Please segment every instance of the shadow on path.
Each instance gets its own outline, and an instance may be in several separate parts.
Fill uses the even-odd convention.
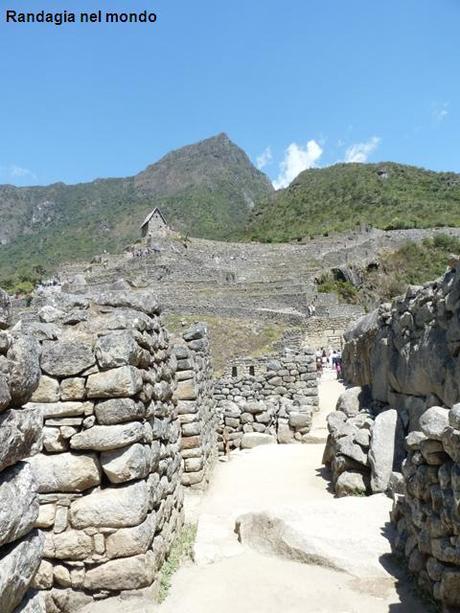
[[[391,576],[395,578],[395,589],[399,596],[401,602],[392,604],[388,608],[389,613],[438,613],[440,610],[433,601],[423,594],[417,585],[402,559],[394,554],[386,554],[379,557],[379,561],[383,567]],[[387,522],[381,529],[382,535],[392,544],[395,534],[395,529],[391,522]]]

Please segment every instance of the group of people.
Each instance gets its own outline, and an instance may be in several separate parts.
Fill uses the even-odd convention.
[[[324,347],[322,347],[316,351],[316,366],[318,377],[323,373],[324,368],[328,368],[333,369],[336,373],[338,379],[340,379],[342,375],[342,355],[340,350],[334,350],[330,347],[327,351]]]

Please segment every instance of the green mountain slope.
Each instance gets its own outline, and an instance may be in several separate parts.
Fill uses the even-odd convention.
[[[311,169],[303,172],[285,189],[279,191],[260,202],[253,211],[246,233],[246,238],[276,242],[300,239],[306,236],[350,230],[361,223],[384,229],[451,226],[460,226],[460,175],[453,173],[438,173],[395,163],[374,164],[340,164],[322,169]]]
[[[60,183],[45,187],[18,188],[11,186],[0,186],[0,279],[24,270],[27,275],[34,266],[39,265],[51,270],[62,262],[82,258],[86,259],[104,250],[118,252],[140,237],[139,227],[148,212],[155,206],[161,207],[169,223],[175,230],[198,237],[224,239],[231,233],[241,229],[247,222],[250,211],[256,201],[272,193],[273,189],[268,178],[254,167],[245,153],[223,134],[172,152],[134,177],[115,179],[99,179],[90,183],[67,185]]]

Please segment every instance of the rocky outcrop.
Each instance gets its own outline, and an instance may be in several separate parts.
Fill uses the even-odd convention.
[[[43,420],[39,411],[32,408],[27,409],[22,406],[32,395],[38,383],[39,373],[39,345],[34,339],[8,329],[11,317],[11,304],[7,294],[0,289],[0,331],[0,364],[0,612],[9,613],[17,609],[25,610],[28,602],[34,600],[34,611],[40,613],[44,611],[42,599],[34,595],[30,589],[32,579],[40,563],[43,551],[43,538],[34,527],[39,511],[38,487],[33,472],[25,459],[41,450]]]
[[[162,326],[158,304],[153,295],[119,290],[90,296],[58,294],[39,314],[38,321],[22,323],[22,327],[31,329],[41,343],[41,376],[38,387],[22,413],[42,416],[44,451],[28,460],[29,468],[37,475],[40,509],[34,524],[44,532],[43,558],[32,585],[44,593],[47,612],[73,613],[95,599],[101,599],[128,590],[142,589],[152,584],[168,552],[175,532],[182,524],[180,425],[174,398],[177,360],[167,332]],[[8,529],[21,532],[23,527],[19,524]],[[49,325],[53,326],[50,339]]]
[[[207,485],[217,454],[217,426],[219,422],[219,418],[214,397],[214,386],[207,325],[199,322],[186,330],[178,340],[175,346],[175,353],[177,360],[177,388],[175,394],[178,404],[178,411],[182,434],[181,451],[183,462],[182,482],[184,486],[203,487]]]
[[[397,530],[394,548],[406,557],[410,571],[415,575],[420,586],[442,604],[444,611],[460,610],[460,518],[458,504],[460,495],[460,259],[452,256],[447,274],[434,282],[421,287],[410,287],[404,296],[362,319],[346,336],[347,343],[343,353],[344,371],[349,382],[369,390],[374,421],[371,430],[371,440],[368,458],[371,490],[388,491],[395,498],[391,516]],[[330,424],[337,422],[337,416],[330,416]],[[339,428],[346,428],[350,419],[341,424]]]
[[[272,436],[278,443],[303,442],[311,428],[313,412],[318,408],[318,392],[315,361],[313,351],[306,349],[288,350],[276,358],[262,358],[249,364],[245,361],[230,369],[226,376],[216,382],[215,395],[221,417],[219,429],[219,452],[226,453],[232,449],[240,447],[243,435],[247,433],[262,433]]]

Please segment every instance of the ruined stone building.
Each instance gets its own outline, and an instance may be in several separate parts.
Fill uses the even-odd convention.
[[[147,216],[141,226],[142,237],[147,238],[162,235],[168,232],[170,229],[164,216],[159,208],[155,207]]]

